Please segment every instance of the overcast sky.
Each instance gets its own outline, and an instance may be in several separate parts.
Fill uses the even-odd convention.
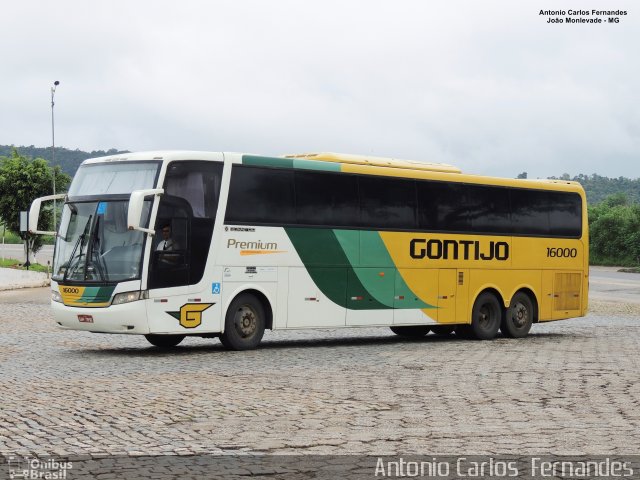
[[[51,84],[59,79],[55,108],[56,146],[86,150],[117,148],[130,150],[187,149],[275,154],[327,151],[375,155],[455,164],[467,172],[512,177],[526,170],[530,178],[580,173],[640,177],[640,3],[626,0],[467,1],[435,0],[289,0],[153,0],[89,2],[85,0],[3,1],[0,35],[0,144],[51,146]],[[576,8],[628,11],[619,24],[547,24],[539,10]]]

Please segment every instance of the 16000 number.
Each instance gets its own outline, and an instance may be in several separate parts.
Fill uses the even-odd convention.
[[[547,247],[547,257],[553,257],[574,258],[577,256],[577,248],[551,248]]]

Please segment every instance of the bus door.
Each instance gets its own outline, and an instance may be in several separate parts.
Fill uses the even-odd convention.
[[[154,228],[156,234],[153,239],[149,265],[148,286],[150,299],[148,315],[152,333],[189,333],[195,331],[220,331],[220,314],[219,295],[214,297],[210,283],[202,289],[198,287],[203,278],[209,254],[219,195],[222,163],[199,161],[177,161],[169,164],[164,184],[165,194],[161,196]]]

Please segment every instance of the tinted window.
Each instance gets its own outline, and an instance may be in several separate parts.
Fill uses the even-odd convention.
[[[549,213],[550,205],[547,192],[543,191],[538,191],[514,189],[511,192],[512,218],[512,230],[514,234],[545,235],[549,235]]]
[[[581,233],[581,196],[572,193],[521,189],[436,181],[429,181],[312,171],[242,166],[233,166],[226,218],[227,222],[274,225],[299,225],[377,229],[389,229],[513,235],[528,235],[578,237]]]
[[[501,233],[503,234],[511,232],[509,189],[505,188],[473,185],[466,185],[466,197],[464,202],[468,208],[468,212],[471,228],[474,232],[483,233]]]
[[[356,176],[318,172],[295,171],[296,223],[306,225],[353,226],[358,225],[358,194]]]
[[[266,224],[295,224],[294,193],[294,171],[288,170],[233,165],[226,215],[226,222]]]
[[[581,235],[581,199],[578,194],[561,192],[512,189],[511,193],[512,215],[512,229],[515,234],[556,236],[565,237],[576,237]]]
[[[552,192],[548,192],[550,206],[549,221],[551,234],[555,236],[580,236],[581,232],[582,217],[581,198],[578,194],[572,193]]]
[[[416,229],[416,205],[415,182],[411,180],[407,180],[384,177],[370,177],[362,176],[358,178],[359,188],[361,225],[366,228],[383,228]]]
[[[465,185],[453,183],[418,181],[417,185],[419,212],[419,228],[424,230],[441,231],[452,231],[465,232],[470,230],[470,223],[466,198]]]

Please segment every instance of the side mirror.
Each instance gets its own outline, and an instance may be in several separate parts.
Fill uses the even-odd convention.
[[[29,212],[28,229],[29,233],[33,234],[48,235],[53,235],[55,236],[57,232],[49,231],[39,231],[37,228],[42,201],[48,201],[62,199],[66,199],[66,194],[58,194],[54,195],[45,196],[35,199],[32,203]]]
[[[136,190],[131,193],[128,210],[127,225],[128,230],[138,230],[147,233],[151,235],[155,235],[155,231],[151,229],[145,228],[140,225],[144,201],[145,197],[152,195],[160,196],[164,193],[164,189],[148,189],[144,190]]]

